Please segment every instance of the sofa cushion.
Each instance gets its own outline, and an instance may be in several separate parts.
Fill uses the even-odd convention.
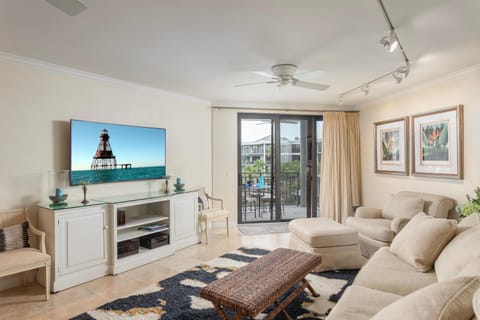
[[[368,237],[379,241],[386,242],[390,243],[394,238],[395,234],[390,227],[392,221],[387,219],[372,219],[364,218],[348,217],[346,222],[347,226],[354,228],[359,233]]]
[[[447,244],[438,257],[435,262],[435,268],[438,280],[441,281],[447,280],[457,276],[462,270],[466,266],[475,259],[480,258],[480,225],[469,228],[456,236]],[[478,274],[480,277],[480,270],[478,270]]]
[[[22,223],[13,225],[0,229],[0,252],[3,251],[12,250],[22,248],[26,248],[30,247],[29,240],[28,230],[29,224],[27,221]]]
[[[458,277],[448,281],[439,282],[417,291],[400,299],[378,312],[371,320],[383,320],[387,319],[392,320],[470,320],[473,316],[472,298],[475,292],[480,286],[480,277]]]
[[[397,217],[406,218],[411,218],[423,210],[424,206],[424,200],[418,196],[402,195],[397,194],[391,197],[384,207],[382,211],[382,217],[386,219],[393,219]]]
[[[455,234],[457,221],[431,217],[422,212],[413,217],[410,221],[399,233],[392,242],[391,247],[392,252],[408,263],[415,267],[418,271],[423,272],[429,271],[432,267],[435,260],[441,251]]]
[[[312,247],[319,248],[345,246],[357,245],[359,241],[357,231],[328,218],[303,218],[292,220],[289,224],[289,230],[304,242]]]
[[[401,296],[388,293],[356,285],[353,285],[346,289],[346,290],[339,301],[332,310],[326,319],[329,320],[368,320],[386,306],[402,298]]]
[[[436,274],[432,271],[424,273],[416,271],[414,267],[404,261],[391,252],[388,247],[383,247],[376,251],[375,253],[362,268],[355,279],[354,284],[398,295],[404,296],[412,292],[437,282]]]

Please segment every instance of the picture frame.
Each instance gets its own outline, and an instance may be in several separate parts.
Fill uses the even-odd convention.
[[[463,105],[456,106],[425,113],[415,115],[411,117],[412,155],[412,174],[420,176],[442,177],[456,179],[463,179]]]
[[[375,165],[375,173],[384,174],[408,175],[409,170],[408,143],[408,126],[409,124],[408,117],[403,117],[374,123],[375,149],[374,153]]]

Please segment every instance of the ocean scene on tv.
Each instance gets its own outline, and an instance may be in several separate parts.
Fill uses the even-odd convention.
[[[83,183],[93,184],[136,180],[159,179],[166,175],[165,163],[166,159],[166,130],[162,128],[156,128],[104,123],[76,120],[71,119],[71,172],[70,179],[71,185],[79,185]]]

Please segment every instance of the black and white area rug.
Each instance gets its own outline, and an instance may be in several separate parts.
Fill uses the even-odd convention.
[[[220,319],[212,303],[199,297],[199,293],[202,287],[211,282],[268,253],[269,250],[240,248],[235,251],[209,261],[205,264],[198,266],[155,284],[127,297],[119,299],[103,305],[94,310],[86,312],[73,318],[75,320],[90,320],[94,319],[101,320],[151,320],[155,319],[168,320],[215,320]],[[316,291],[321,295],[315,298],[305,292],[301,294],[287,307],[287,311],[292,318],[305,320],[324,319],[348,286],[352,284],[358,270],[344,270],[337,272],[310,273],[307,278]],[[254,319],[263,319],[268,311],[268,309],[259,315]],[[275,319],[279,320],[284,318],[280,313]]]

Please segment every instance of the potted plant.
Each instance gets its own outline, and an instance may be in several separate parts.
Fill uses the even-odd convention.
[[[475,194],[474,198],[471,198],[467,193],[466,197],[468,201],[465,203],[456,207],[456,209],[460,216],[465,217],[475,212],[480,212],[480,187],[478,187],[474,190]]]

